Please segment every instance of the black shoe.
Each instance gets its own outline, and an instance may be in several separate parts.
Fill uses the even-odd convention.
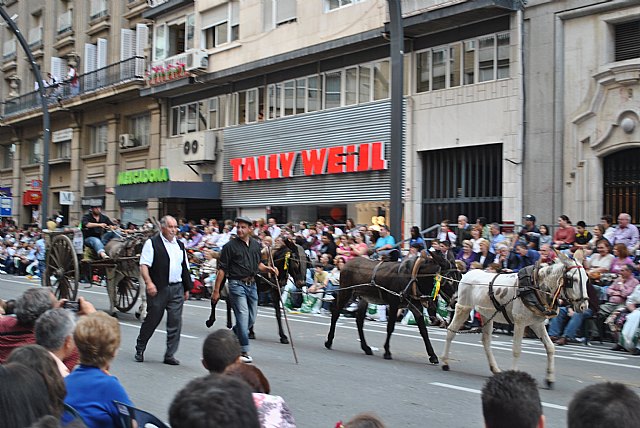
[[[615,351],[626,351],[626,349],[619,344],[616,344],[614,347],[610,348],[610,350]]]
[[[137,349],[134,358],[134,360],[137,362],[143,362],[144,360],[143,351],[137,351]]]
[[[165,357],[163,363],[168,365],[172,365],[176,366],[181,364],[180,363],[175,357]]]

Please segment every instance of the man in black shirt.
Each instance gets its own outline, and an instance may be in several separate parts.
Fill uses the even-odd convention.
[[[244,362],[249,363],[253,360],[249,355],[249,340],[248,335],[249,327],[253,325],[257,315],[258,295],[255,279],[257,272],[272,273],[277,277],[278,273],[277,268],[264,265],[261,261],[261,246],[256,240],[252,239],[252,220],[246,217],[241,216],[236,218],[236,237],[223,246],[218,265],[218,270],[213,293],[211,299],[216,304],[220,297],[220,289],[225,279],[228,279],[229,295],[229,301],[235,314],[236,324],[233,329],[240,342],[242,354],[240,358]]]
[[[101,239],[105,229],[109,226],[114,226],[113,222],[105,215],[101,213],[101,206],[91,206],[89,211],[90,212],[83,216],[81,223],[83,236],[85,245],[90,247],[103,259],[109,258],[104,249],[104,245]]]
[[[529,214],[524,217],[524,226],[519,232],[519,240],[526,243],[528,248],[538,251],[539,249],[540,232],[538,228],[535,223],[537,218],[533,215]]]

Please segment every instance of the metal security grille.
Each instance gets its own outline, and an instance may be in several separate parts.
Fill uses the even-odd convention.
[[[448,219],[455,223],[458,215],[465,214],[473,224],[478,217],[485,217],[490,221],[501,221],[502,203],[502,144],[495,144],[482,146],[422,152],[424,177],[423,192],[423,226],[429,226],[439,222],[444,219]]]
[[[628,22],[615,25],[615,61],[622,61],[635,58],[640,58],[640,20]]]
[[[640,149],[635,148],[621,151],[608,156],[604,158],[604,212],[613,215],[615,219],[619,213],[624,212],[631,215],[633,224],[640,222],[640,200],[638,196],[640,192],[640,164],[638,161],[640,158]]]
[[[294,168],[292,178],[287,178],[233,182],[230,159],[345,145],[378,142],[385,143],[384,159],[389,160],[390,123],[390,102],[386,100],[352,107],[346,107],[224,129],[224,182],[222,192],[224,207],[285,206],[304,204],[329,205],[363,201],[383,201],[389,199],[390,179],[390,170],[324,175],[304,176],[299,161]]]

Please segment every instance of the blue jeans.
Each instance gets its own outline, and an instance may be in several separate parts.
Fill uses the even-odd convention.
[[[257,315],[258,299],[257,285],[254,282],[247,284],[239,280],[228,280],[229,296],[229,300],[233,310],[236,321],[236,325],[234,325],[233,330],[239,340],[241,346],[241,350],[244,354],[249,351],[249,337],[248,339],[249,328],[253,326]]]
[[[575,339],[577,332],[582,326],[584,319],[588,318],[592,316],[592,310],[589,308],[581,313],[575,312],[573,316],[569,317],[567,307],[561,307],[558,316],[552,319],[550,325],[548,333],[550,336],[563,337],[570,339]]]
[[[104,251],[104,245],[101,240],[100,238],[94,237],[86,237],[84,241],[85,245],[92,248],[98,255],[102,252]]]

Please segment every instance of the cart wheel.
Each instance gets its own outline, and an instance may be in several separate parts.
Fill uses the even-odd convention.
[[[46,256],[45,285],[54,288],[56,297],[62,299],[76,300],[79,280],[79,272],[78,261],[72,241],[65,235],[58,235],[53,237]]]
[[[115,307],[121,312],[127,312],[132,309],[136,302],[140,292],[140,284],[138,278],[132,277],[125,277],[117,284],[117,291]]]

